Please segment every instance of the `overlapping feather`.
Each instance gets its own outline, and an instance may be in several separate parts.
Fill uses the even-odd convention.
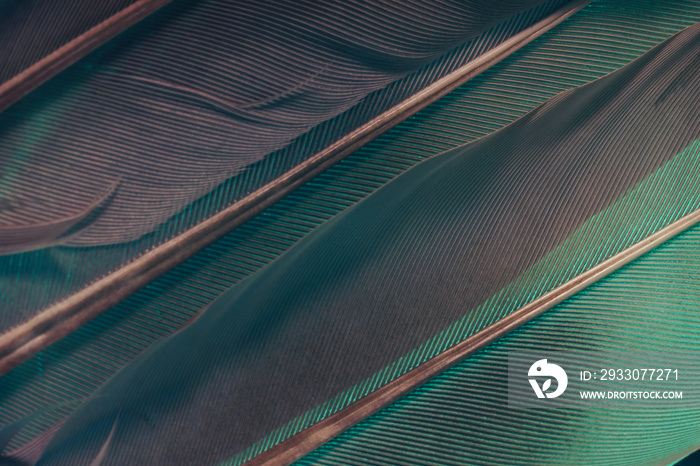
[[[186,329],[155,345],[101,388],[98,396],[81,406],[56,434],[42,462],[75,461],[94,456],[105,440],[106,420],[121,412],[109,456],[121,462],[160,464],[220,461],[249,447],[257,438],[347,391],[360,395],[377,386],[362,382],[388,367],[394,377],[444,347],[492,323],[525,303],[700,206],[698,150],[700,77],[694,64],[700,49],[700,26],[696,25],[662,44],[623,69],[586,86],[558,96],[500,132],[420,164],[314,232],[275,261],[223,295]],[[198,425],[197,443],[182,426]]]
[[[426,66],[430,49],[434,55],[527,4],[516,3],[492,16],[478,5],[435,2],[421,29],[412,32],[416,38],[425,36],[428,40],[423,46],[396,45],[418,10],[397,11],[396,5],[373,17],[357,16],[340,22],[339,11],[322,10],[302,16],[277,1],[271,7],[280,17],[260,6],[221,2],[177,1],[59,76],[0,115],[0,256],[0,306],[0,333],[9,330],[127,264],[265,185],[378,115],[558,9],[565,0],[551,0],[502,22]],[[468,13],[477,7],[481,12],[441,38],[431,30],[440,15],[447,15],[451,8]],[[349,39],[351,24],[369,22],[365,30],[377,36],[376,51],[367,51],[366,38]],[[318,18],[330,23],[328,37],[320,40]],[[363,94],[401,76],[405,77],[363,98]],[[268,156],[265,152],[288,142],[292,144]],[[350,109],[321,124],[315,124],[352,105]],[[314,129],[295,139],[293,135],[313,125]],[[386,23],[393,14],[400,16],[393,26]],[[390,59],[387,49],[396,49],[396,57]],[[73,244],[77,247],[47,247],[58,244]],[[353,65],[341,74],[342,63]],[[217,183],[236,173],[217,189]],[[127,238],[135,241],[111,245]],[[227,115],[236,106],[239,114]],[[264,159],[250,166],[246,161]],[[451,17],[443,27],[454,25]]]
[[[86,246],[119,243],[137,239],[224,181],[316,125],[352,107],[366,95],[402,77],[513,14],[543,2],[527,0],[517,2],[441,1],[394,4],[366,2],[267,2],[241,3],[210,0],[197,2],[176,2],[142,23],[138,27],[89,56],[0,115],[0,207],[0,236],[6,253],[57,244]],[[52,239],[41,225],[71,223],[118,178],[120,184],[95,215],[67,237],[63,228],[54,228]],[[28,234],[18,243],[16,229],[43,231],[39,236]]]

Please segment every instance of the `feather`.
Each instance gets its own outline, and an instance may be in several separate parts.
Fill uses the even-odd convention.
[[[69,214],[62,218],[37,224],[10,226],[0,226],[0,254],[7,253],[16,253],[21,251],[49,245],[57,238],[63,238],[80,233],[80,223],[100,212],[98,211],[114,193],[118,185],[118,181],[115,181],[89,204],[76,213]]]
[[[700,415],[696,399],[700,378],[700,294],[700,227],[696,226],[525,325],[513,333],[490,345],[307,456],[294,465],[301,466],[324,464],[427,464],[462,465],[466,464],[551,465],[632,465],[671,464],[700,447]],[[590,364],[593,371],[608,358],[624,358],[628,368],[648,368],[656,363],[677,369],[683,376],[655,384],[649,380],[637,384],[638,389],[681,391],[684,399],[667,401],[635,400],[624,402],[592,402],[576,407],[554,407],[542,403],[525,410],[509,404],[508,381],[509,359],[534,351],[552,357],[569,370],[563,361],[572,361],[566,354],[578,354],[580,366]],[[568,390],[596,390],[604,387],[584,384],[570,376]],[[621,391],[632,389],[629,384],[610,382],[603,389]]]
[[[98,2],[87,0],[36,0],[32,1],[14,0],[2,0],[0,4],[0,43],[4,44],[0,51],[0,86],[51,54],[64,45],[132,4],[136,0],[105,0]]]
[[[41,198],[41,202],[23,202],[22,216],[10,211],[0,211],[0,223],[11,226],[57,222],[77,205],[89,204],[96,186],[107,186],[116,176],[121,178],[120,188],[99,216],[70,238],[55,236],[49,244],[88,246],[121,243],[139,238],[227,179],[319,124],[359,103],[363,97],[390,84],[510,16],[538,4],[542,0],[524,0],[520,2],[492,2],[487,6],[456,1],[403,4],[304,1],[247,3],[213,1],[181,2],[168,6],[74,66],[0,115],[0,184],[5,202]],[[41,237],[34,247],[46,247],[46,238]]]
[[[217,462],[252,445],[257,438],[350,389],[356,393],[382,383],[381,372],[397,375],[455,341],[486,327],[524,304],[700,206],[698,152],[700,106],[695,100],[700,79],[696,74],[677,87],[678,76],[687,76],[700,49],[700,24],[669,39],[621,70],[580,88],[559,95],[499,132],[421,163],[306,237],[281,257],[217,299],[192,325],[154,346],[99,389],[103,397],[85,403],[68,420],[47,450],[46,461],[68,461],[75,450],[62,448],[119,409],[165,420],[152,429],[135,420],[121,423],[110,454],[126,463],[152,462],[154,456],[165,464],[182,462],[194,455],[203,462]],[[196,425],[203,441],[193,446],[182,435],[182,425]]]
[[[3,0],[0,4],[0,41],[3,45],[0,55],[0,111],[4,110],[41,84],[125,29],[159,8],[171,0],[103,0],[98,2],[81,0],[73,1],[34,0],[30,2],[19,0]]]
[[[164,272],[168,267],[142,267],[149,257],[158,256],[168,264],[175,264],[174,255],[195,253],[198,247],[182,247],[182,240],[190,233],[212,237],[224,233],[221,228],[212,228],[212,224],[231,225],[252,209],[246,202],[250,192],[280,193],[278,183],[282,185],[293,176],[279,176],[286,170],[297,169],[311,157],[335,155],[355,139],[346,136],[359,128],[372,132],[386,130],[386,119],[379,121],[374,117],[387,114],[397,116],[388,109],[411,102],[426,105],[416,98],[460,77],[484,68],[484,64],[513,51],[513,44],[523,45],[578,9],[570,6],[561,7],[562,0],[551,1],[515,16],[493,27],[421,69],[362,99],[358,105],[296,139],[288,146],[243,171],[187,207],[151,233],[131,242],[111,247],[45,247],[58,243],[68,243],[87,234],[86,228],[104,217],[101,207],[65,234],[52,226],[74,216],[113,180],[112,166],[104,169],[110,173],[100,173],[100,166],[88,165],[72,147],[57,165],[43,166],[56,146],[36,135],[45,129],[47,118],[61,119],[63,114],[55,106],[48,112],[39,112],[28,123],[26,114],[9,109],[5,118],[13,128],[23,127],[18,136],[21,140],[4,167],[0,158],[0,224],[23,235],[22,245],[6,245],[0,253],[11,254],[0,258],[0,332],[25,324],[32,325],[41,319],[40,328],[25,329],[24,334],[51,333],[52,337],[43,340],[44,345],[61,336],[67,327],[61,327],[65,314],[55,308],[67,305],[80,314],[89,307],[91,315],[106,310],[108,304],[99,298],[101,285],[109,282],[110,296],[126,296],[138,281],[123,281],[121,285],[113,285],[126,270],[142,278]],[[69,79],[61,75],[17,106],[23,106],[32,99],[45,103],[53,100]],[[152,189],[161,189],[160,173],[141,170],[137,160],[129,169],[134,171],[134,177],[150,183]],[[126,46],[117,44],[103,48],[115,52],[150,34],[152,28],[145,27],[130,33]],[[20,348],[9,344],[6,337],[0,345],[0,373],[8,369],[6,352],[21,353]],[[84,120],[100,121],[102,117],[98,109],[93,117],[78,116],[75,124],[65,124],[59,132],[67,134],[86,124]],[[134,210],[128,213],[129,221],[137,224],[143,219],[137,206],[143,191],[133,190],[128,196],[134,201]],[[190,168],[181,166],[174,169],[182,172],[173,191],[184,192]],[[49,224],[39,235],[40,241],[23,234],[24,226]],[[229,211],[227,221],[215,220],[202,224],[222,209]],[[29,157],[38,147],[47,150],[37,160]],[[253,194],[254,202],[265,202],[269,197]],[[216,97],[202,92],[201,97],[215,103]],[[129,222],[120,220],[112,225],[116,230]],[[181,86],[160,82],[176,92]],[[88,132],[79,144],[95,136]],[[57,324],[47,327],[46,316]],[[126,186],[121,181],[119,192],[123,194]],[[19,255],[15,252],[44,248]],[[179,240],[178,247],[163,251]],[[11,365],[21,363],[20,359],[13,358]],[[146,208],[154,208],[154,203],[145,203]],[[134,77],[148,84],[150,79]],[[99,150],[99,140],[92,149]],[[44,98],[35,98],[44,91]],[[409,116],[402,111],[401,118]]]

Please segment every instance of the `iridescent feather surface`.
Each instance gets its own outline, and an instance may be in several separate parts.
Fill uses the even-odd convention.
[[[693,64],[700,50],[700,28],[696,25],[671,38],[615,73],[556,97],[496,133],[417,165],[350,209],[321,226],[272,263],[221,296],[185,329],[158,343],[116,375],[70,417],[50,442],[43,462],[75,461],[96,455],[119,415],[110,455],[120,462],[163,464],[197,461],[214,463],[238,453],[268,431],[359,384],[417,348],[434,344],[430,337],[457,326],[464,337],[502,318],[533,294],[545,292],[700,206],[699,124],[697,101],[700,79]],[[197,425],[199,442],[193,443],[185,425]],[[663,194],[666,186],[675,186],[672,195]],[[608,237],[603,248],[600,236]]]
[[[13,411],[46,395],[42,405],[64,412],[20,448],[12,440],[46,412],[40,411],[0,430],[1,460],[35,464],[240,464],[370,393],[561,284],[700,207],[699,28],[696,24],[667,40],[618,71],[547,100],[532,97],[509,114],[476,118],[477,123],[494,130],[530,109],[523,117],[487,136],[421,162],[327,222],[314,218],[308,232],[295,224],[251,223],[250,232],[227,237],[99,320],[0,379],[0,405]],[[300,464],[376,463],[507,464],[669,464],[699,447],[698,410],[595,410],[578,419],[552,412],[546,424],[534,413],[513,414],[504,406],[502,378],[492,368],[502,368],[508,351],[530,347],[658,348],[668,353],[669,361],[688,365],[699,356],[695,288],[696,227],[460,364],[303,459]],[[294,123],[314,114],[302,96],[332,65],[306,75],[273,76],[270,81],[302,78],[280,95],[247,78],[258,99],[237,106],[213,96],[206,84],[148,74],[149,61],[142,76],[96,67],[114,85],[114,108],[127,108],[143,90],[155,110],[190,106],[207,115],[199,129],[174,135],[167,143],[201,135],[212,114],[238,117],[247,111],[246,123]],[[396,22],[397,36],[359,35],[342,24],[329,42],[351,60],[361,56],[379,74],[397,75],[456,44],[448,34],[424,42],[437,27],[429,13],[406,8],[425,23],[425,31]],[[85,191],[69,215],[6,227],[8,252],[26,237],[39,246],[51,245],[51,228],[60,241],[89,241],[102,235],[96,225],[132,179],[118,167],[118,160]],[[449,122],[434,122],[434,133],[420,125],[447,103],[439,103],[370,150],[415,150],[418,159],[455,145],[460,126],[474,125],[466,111]],[[584,11],[572,38],[589,28],[632,28],[628,23],[608,19],[626,8],[599,2]],[[487,76],[485,98],[494,110],[520,79],[547,80],[530,69],[509,75]],[[667,37],[693,16],[691,2],[668,7],[672,20],[658,22],[647,35]],[[576,41],[564,42],[563,53],[545,39],[538,46],[575,64]],[[523,424],[532,426],[532,435],[547,440],[545,449],[531,446],[530,438],[514,434]],[[121,51],[116,42],[95,56],[97,61],[119,59]],[[617,67],[639,54],[611,46]],[[156,223],[147,211],[132,223],[147,232]],[[128,132],[151,142],[146,119]],[[315,205],[327,202],[310,188],[298,195]],[[556,61],[525,54],[523,60],[546,68]],[[244,271],[228,263],[239,245]],[[602,75],[571,70],[571,82]],[[105,161],[120,142],[105,139]],[[101,124],[98,117],[73,125],[79,129]],[[70,72],[50,84],[71,87]],[[509,83],[493,94],[488,79]],[[383,14],[376,13],[372,25],[386,29]],[[476,15],[485,24],[503,18]],[[178,209],[171,206],[161,210],[165,219]],[[17,213],[27,203],[6,203]],[[84,151],[100,146],[88,137]],[[346,104],[363,93],[342,95]],[[335,184],[334,174],[317,183]],[[148,109],[123,115],[151,115]],[[276,128],[260,138],[280,136]],[[298,209],[288,201],[277,209]],[[247,240],[261,248],[251,254]],[[415,43],[403,39],[416,31]]]

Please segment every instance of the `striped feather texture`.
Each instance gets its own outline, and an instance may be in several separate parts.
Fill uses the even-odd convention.
[[[220,149],[222,145],[209,140],[213,126],[210,121],[180,119],[183,124],[208,127],[199,137],[207,140],[198,145],[191,135],[180,132],[157,140],[140,130],[130,133],[116,131],[117,125],[128,125],[119,118],[110,120],[99,100],[112,99],[113,110],[123,111],[123,94],[109,87],[109,83],[121,79],[94,64],[118,62],[135,73],[139,66],[146,66],[151,74],[158,74],[158,66],[183,79],[195,72],[193,65],[170,68],[168,56],[151,64],[146,53],[168,53],[181,60],[178,47],[162,47],[154,52],[144,41],[182,41],[183,28],[168,29],[167,25],[185,23],[191,30],[199,27],[210,16],[189,15],[190,3],[172,5],[52,81],[4,114],[5,130],[0,130],[0,147],[3,133],[8,135],[4,159],[0,156],[0,218],[4,215],[5,225],[0,232],[3,253],[47,246],[57,241],[68,242],[87,234],[82,230],[103,214],[104,207],[119,195],[123,200],[128,197],[137,210],[129,214],[136,228],[149,229],[143,215],[155,214],[156,205],[143,198],[143,189],[134,187],[133,175],[161,194],[168,190],[177,190],[177,196],[165,196],[170,207],[190,199],[197,184],[200,194],[212,188],[201,173],[214,171],[216,180],[224,179],[231,158],[241,154],[228,151],[222,159],[212,153],[203,154],[212,143]],[[144,252],[181,233],[279,176],[383,112],[487,51],[562,5],[562,0],[553,0],[501,23],[417,71],[363,98],[353,97],[359,103],[337,117],[320,124],[282,149],[253,164],[161,225],[153,232],[123,245],[66,248],[56,247],[0,258],[0,330],[5,330],[23,322],[46,307],[67,298],[93,281],[127,264]],[[144,171],[139,160],[122,168],[133,174],[120,177],[118,169],[103,159],[103,148],[116,157],[140,157],[144,147],[161,147],[163,139],[179,147],[172,153],[159,152],[163,163]],[[225,86],[237,81],[222,68],[217,76],[202,80],[209,95],[214,82]],[[84,91],[97,72],[106,79],[94,90],[98,97],[88,96]],[[244,141],[245,137],[227,126],[220,135],[226,140]],[[158,132],[166,132],[174,129],[172,114],[167,113]],[[193,166],[170,162],[173,153],[198,162]],[[216,15],[222,25],[238,21],[245,27],[245,19],[229,16]],[[140,79],[134,86],[148,95],[151,78]],[[245,50],[231,50],[223,66],[236,66],[234,54]],[[197,71],[217,56],[201,56]],[[174,211],[167,208],[156,213],[162,221]],[[127,224],[119,219],[108,228],[120,229]],[[113,196],[103,197],[113,183],[117,184]],[[297,102],[293,99],[279,105],[296,108]],[[175,177],[163,185],[162,178],[165,174]],[[169,94],[158,97],[170,102],[175,98]],[[154,31],[163,31],[164,37],[154,38]],[[93,153],[94,159],[87,159],[83,150]],[[271,55],[256,61],[258,68]],[[140,137],[144,145],[129,144]],[[91,211],[94,200],[104,200]],[[177,140],[178,136],[187,140],[181,146]],[[217,112],[205,105],[203,112]],[[51,183],[55,183],[43,190],[37,187]],[[135,58],[136,64],[129,64],[128,57]],[[53,221],[46,218],[47,212],[54,216]],[[205,29],[209,35],[219,31]],[[108,147],[105,139],[113,138]],[[107,133],[93,131],[98,127]]]
[[[377,465],[410,464],[455,465],[627,465],[642,466],[671,464],[700,447],[700,384],[690,373],[700,367],[700,227],[696,226],[570,299],[464,361],[300,460],[296,465]],[[663,363],[684,372],[672,389],[683,391],[683,396],[695,401],[662,404],[645,402],[610,405],[591,403],[582,409],[553,409],[543,406],[533,409],[516,409],[508,406],[507,381],[509,352],[533,350],[552,355],[555,351],[624,352],[629,358],[630,367],[648,367],[648,352],[663,352]]]
[[[0,85],[12,78],[77,37],[135,2],[137,0],[109,0],[96,2],[91,0],[36,0],[32,1],[16,0],[1,0],[0,5],[0,79]]]
[[[98,214],[79,226],[79,231],[66,238],[62,228],[54,229],[53,244],[92,246],[132,241],[149,232],[219,184],[320,123],[356,105],[364,96],[401,78],[511,16],[543,1],[527,0],[516,2],[463,2],[448,0],[403,4],[313,1],[236,3],[210,0],[172,4],[109,44],[0,115],[0,150],[2,202],[6,207],[0,211],[0,240],[7,229],[72,219],[119,178],[120,184]],[[47,245],[28,236],[26,242],[15,247],[17,252]]]
[[[113,374],[156,340],[173,332],[219,294],[277,256],[315,227],[423,158],[488,133],[511,121],[545,99],[573,85],[580,85],[623,64],[700,16],[697,5],[691,2],[646,3],[602,2],[596,3],[514,56],[458,90],[338,165],[261,215],[68,338],[48,349],[0,380],[0,417],[4,425],[45,407],[88,396]],[[350,392],[297,419],[264,439],[237,459],[248,458],[346,405],[361,394]],[[71,411],[65,407],[56,410],[19,434],[12,448],[22,445]]]
[[[267,432],[319,407],[323,400],[356,399],[661,228],[700,207],[699,121],[700,75],[694,61],[700,49],[700,23],[672,37],[622,69],[578,89],[562,93],[497,133],[423,162],[314,231],[272,263],[221,296],[187,328],[154,345],[115,376],[73,413],[55,436],[39,464],[76,463],[97,455],[118,414],[120,418],[108,457],[119,463],[152,464],[216,462],[244,449]],[[192,437],[188,426],[197,425],[196,441]]]

